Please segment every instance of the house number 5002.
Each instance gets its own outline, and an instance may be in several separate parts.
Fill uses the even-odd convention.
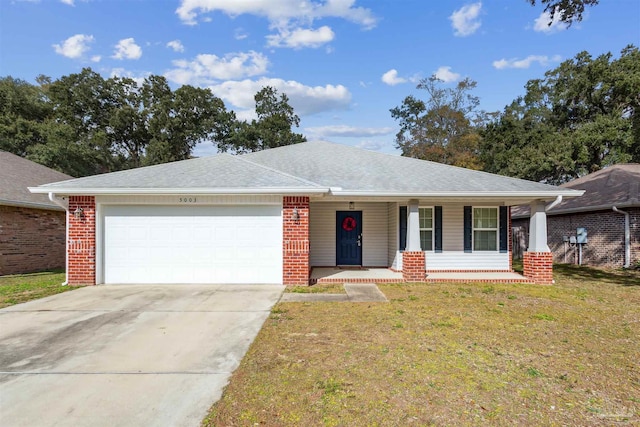
[[[180,203],[195,203],[197,202],[197,198],[195,197],[180,197],[179,200]]]

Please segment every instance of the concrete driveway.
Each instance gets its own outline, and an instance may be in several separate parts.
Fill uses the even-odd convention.
[[[223,389],[283,291],[284,287],[277,285],[120,285],[88,287],[0,310],[0,426],[198,426],[211,404],[220,398]]]

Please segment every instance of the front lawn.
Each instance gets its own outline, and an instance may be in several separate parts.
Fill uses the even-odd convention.
[[[203,424],[208,426],[389,425],[640,425],[640,273],[607,271],[571,266],[556,266],[556,286],[512,284],[415,284],[379,285],[390,303],[281,303],[276,306],[227,387],[221,400],[213,406]]]
[[[58,270],[56,271],[35,273],[19,275],[0,276],[0,308],[24,302],[67,291],[75,288],[67,286],[61,286],[65,279],[64,271]]]

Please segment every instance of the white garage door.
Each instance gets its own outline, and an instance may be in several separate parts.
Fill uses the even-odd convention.
[[[194,207],[172,206],[106,206],[104,210],[104,283],[282,283],[282,229],[281,206],[277,205],[246,206],[200,206]]]

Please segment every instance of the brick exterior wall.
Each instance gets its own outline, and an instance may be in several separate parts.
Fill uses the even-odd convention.
[[[59,211],[7,206],[0,206],[0,275],[19,274],[56,269],[65,267],[65,235],[66,231],[65,212]]]
[[[563,236],[575,236],[577,227],[586,227],[588,235],[588,243],[582,247],[582,264],[591,266],[621,268],[624,264],[624,215],[609,210],[603,211],[547,216],[548,244],[553,254],[554,263],[564,263],[577,264],[579,259],[578,248],[563,242]],[[630,213],[631,261],[631,268],[640,260],[640,208],[621,209]],[[525,234],[528,239],[529,219],[519,219],[513,221],[514,227],[518,226],[523,228]]]
[[[405,282],[424,282],[426,275],[426,263],[425,252],[419,251],[405,251],[402,255],[403,278]]]
[[[95,285],[96,251],[96,229],[95,198],[92,196],[70,196],[69,201],[69,231],[68,252],[69,262],[68,281],[69,285]],[[82,208],[85,214],[80,218],[75,218],[74,213],[77,208]]]
[[[293,197],[287,196],[283,198],[283,285],[308,285],[310,269],[309,264],[309,197]],[[299,220],[294,220],[294,209],[297,209]]]
[[[525,252],[523,258],[523,275],[527,278],[539,284],[550,284],[554,283],[553,278],[553,254],[550,252]]]

